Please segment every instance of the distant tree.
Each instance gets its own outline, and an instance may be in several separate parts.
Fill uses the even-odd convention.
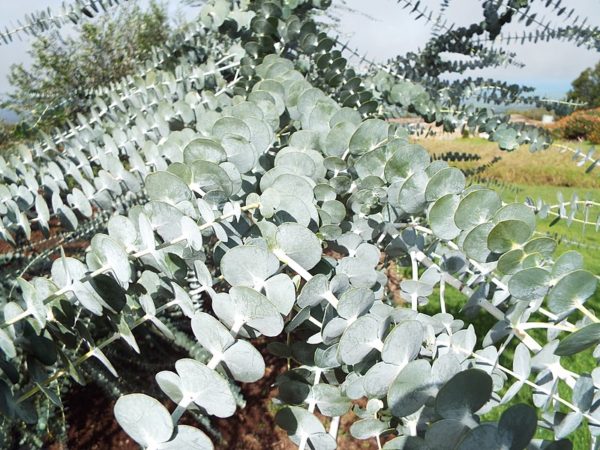
[[[170,33],[166,6],[153,0],[147,9],[142,9],[137,0],[120,6],[116,15],[106,14],[77,26],[73,33],[66,36],[56,30],[35,39],[29,52],[33,60],[29,69],[22,64],[12,64],[8,78],[14,89],[0,106],[18,113],[22,121],[15,129],[19,139],[32,134],[37,130],[47,130],[60,125],[77,113],[85,110],[89,103],[91,90],[122,78],[132,73],[139,64],[150,56],[153,47],[164,43]]]
[[[572,83],[572,89],[569,91],[568,96],[569,100],[575,100],[584,101],[588,104],[584,107],[586,108],[600,107],[600,62],[594,66],[596,67],[585,69]]]
[[[10,138],[14,135],[15,128],[14,124],[11,124],[1,119],[0,120],[0,152],[5,149],[5,148],[12,139]]]

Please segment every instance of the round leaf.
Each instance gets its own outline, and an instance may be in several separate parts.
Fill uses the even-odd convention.
[[[492,378],[484,371],[477,369],[469,369],[457,374],[444,385],[440,390],[437,396],[435,406],[437,413],[445,418],[460,420],[471,415],[481,408],[490,399],[492,391]]]
[[[295,287],[293,282],[287,274],[278,274],[266,280],[264,285],[267,298],[273,303],[281,314],[285,316],[290,313],[295,301]]]
[[[314,435],[326,432],[320,421],[312,414],[303,408],[293,406],[289,406],[279,410],[275,417],[276,424],[287,431],[292,441],[298,445],[299,445],[303,438],[309,438]]]
[[[559,314],[570,310],[582,305],[594,294],[597,284],[597,278],[591,273],[584,270],[577,270],[569,273],[559,280],[557,284],[551,289],[547,297],[549,308],[555,313]]]
[[[375,300],[373,292],[369,289],[363,288],[350,288],[339,297],[339,303],[337,309],[338,313],[342,318],[349,319],[355,319],[369,311]]]
[[[275,237],[277,247],[283,251],[287,256],[302,266],[306,270],[312,269],[321,259],[322,252],[320,240],[308,229],[300,225],[293,223],[286,223],[278,227]]]
[[[535,409],[530,406],[522,404],[516,404],[504,411],[498,423],[498,432],[499,440],[504,446],[510,450],[520,450],[527,447],[534,435],[537,429],[537,418]]]
[[[396,149],[391,157],[387,162],[384,169],[384,174],[387,181],[391,182],[402,179],[405,179],[420,169],[424,169],[429,165],[430,161],[429,155],[425,149],[419,145],[413,144],[409,144],[402,140],[397,139],[389,143],[390,150]]]
[[[424,332],[422,324],[415,320],[400,322],[388,335],[385,340],[382,352],[382,358],[385,362],[401,366],[416,358],[419,353],[424,336]]]
[[[487,241],[487,247],[492,251],[498,253],[504,253],[526,242],[529,238],[531,236],[532,230],[528,224],[520,220],[504,220],[497,223],[490,232]]]
[[[437,237],[444,240],[450,240],[455,238],[459,235],[461,230],[457,226],[454,220],[455,212],[460,202],[460,198],[456,195],[449,194],[435,201],[429,212],[429,220],[432,230]]]
[[[207,138],[198,138],[189,142],[183,150],[184,161],[187,165],[197,160],[210,161],[216,163],[224,162],[227,158],[227,154],[221,145],[217,142]]]
[[[400,418],[412,414],[420,409],[429,399],[434,391],[431,379],[431,367],[427,361],[423,360],[415,360],[407,364],[392,383],[388,392],[387,401],[393,415]]]
[[[513,297],[520,300],[531,301],[544,296],[548,289],[548,285],[550,278],[550,274],[544,269],[534,267],[522,270],[513,275],[508,284],[509,291]]]
[[[334,386],[327,384],[316,384],[311,390],[312,397],[316,402],[319,409],[322,414],[330,417],[341,416],[347,413],[350,408],[351,404],[350,400],[346,396],[342,394],[339,386]]]
[[[265,369],[265,364],[262,356],[255,347],[246,341],[242,340],[238,340],[223,353],[223,360],[230,372],[237,381],[244,382],[254,382],[260,379],[264,375]]]
[[[173,439],[157,447],[157,450],[213,450],[214,447],[211,441],[205,433],[198,429],[187,425],[178,425],[175,430],[175,434]]]
[[[456,224],[460,229],[465,230],[469,229],[478,225],[489,221],[497,210],[501,207],[501,200],[496,192],[488,189],[481,189],[470,192],[462,199],[459,204],[454,215],[454,220]]]
[[[95,261],[90,265],[91,257],[87,257],[89,267],[93,270],[108,266],[115,277],[119,281],[121,285],[128,285],[131,275],[131,267],[128,254],[120,244],[109,236],[102,234],[96,234],[91,241],[91,252],[95,257]]]
[[[262,287],[266,279],[275,273],[279,267],[279,263],[273,254],[264,248],[252,245],[244,245],[235,247],[227,251],[220,261],[221,272],[228,283],[233,286]]]
[[[191,200],[193,195],[186,183],[180,178],[168,172],[159,171],[148,175],[145,180],[145,186],[149,199],[155,201],[161,201],[176,206],[178,203]]]
[[[155,399],[145,394],[129,394],[119,398],[114,407],[114,412],[116,420],[128,435],[143,447],[156,446],[169,440],[173,432],[173,425],[171,416],[166,408],[159,402]]]
[[[350,153],[354,155],[361,155],[370,151],[387,142],[389,124],[383,120],[377,119],[368,119],[361,124],[351,137],[349,144]]]
[[[181,380],[181,387],[184,398],[192,401],[212,415],[222,418],[228,417],[234,414],[236,407],[236,403],[228,383],[223,377],[216,372],[205,365],[193,359],[185,358],[177,361],[175,366]]]
[[[360,420],[352,424],[350,431],[353,437],[357,439],[367,439],[379,436],[387,429],[389,428],[389,425],[379,420],[372,418],[365,418],[367,419]]]
[[[212,354],[219,354],[232,345],[235,341],[228,329],[222,323],[212,316],[203,312],[196,312],[192,318],[191,322],[192,330],[198,342]]]
[[[465,177],[461,170],[451,167],[447,167],[434,174],[429,180],[425,192],[425,199],[430,202],[435,201],[444,196],[450,194],[460,194],[463,190],[465,186]]]
[[[352,365],[361,362],[367,356],[369,352],[380,345],[379,330],[379,322],[374,318],[370,316],[362,316],[352,323],[344,332],[339,342],[338,353],[341,360],[346,364]]]
[[[157,383],[161,389],[174,403],[179,404],[183,398],[183,393],[181,387],[181,380],[179,376],[175,373],[170,371],[162,371],[156,374],[155,379]]]
[[[216,296],[213,301],[213,308],[216,314],[231,327],[237,322],[245,324],[267,336],[277,336],[282,330],[284,325],[281,316],[274,305],[265,296],[250,288],[241,286],[235,286],[230,289],[229,296]]]

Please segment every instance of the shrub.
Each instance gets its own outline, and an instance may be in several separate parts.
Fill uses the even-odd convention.
[[[600,143],[600,107],[596,109],[577,111],[566,117],[562,118],[553,125],[552,128],[558,136],[564,139],[583,139],[595,144]]]
[[[432,78],[454,67],[437,54],[452,48],[481,56],[474,68],[499,58],[470,40],[484,31],[494,37],[523,5],[519,2],[505,9],[486,1],[485,23],[451,31],[411,59],[404,76],[379,65],[360,77],[315,19],[328,2],[319,0],[232,2],[216,0],[203,5],[198,22],[154,53],[138,76],[97,91],[92,110],[69,129],[29,147],[21,146],[0,163],[0,222],[7,263],[14,271],[2,285],[0,409],[6,431],[36,423],[51,403],[61,409],[61,381],[67,376],[83,382],[82,368],[94,367],[96,377],[115,389],[115,419],[134,441],[146,449],[213,449],[209,419],[232,417],[243,403],[237,383],[253,383],[265,375],[266,363],[257,343],[267,341],[267,351],[287,362],[287,370],[277,378],[278,402],[275,421],[301,449],[335,449],[341,417],[352,410],[358,417],[349,430],[355,439],[371,439],[381,448],[525,449],[570,449],[567,437],[584,422],[594,436],[599,432],[597,373],[575,373],[561,366],[561,358],[598,345],[598,319],[588,307],[596,291],[597,277],[584,269],[579,253],[557,254],[555,240],[536,234],[536,214],[573,218],[582,202],[555,205],[504,203],[495,191],[468,182],[464,173],[442,160],[432,161],[424,148],[411,142],[409,129],[387,121],[386,115],[406,110],[451,129],[462,126],[485,132],[504,149],[512,150],[527,142],[534,151],[549,145],[548,136],[536,128],[512,124],[488,110],[448,103],[459,87],[453,83],[450,95]],[[157,389],[141,384],[132,389],[122,384],[108,351],[118,341],[127,357],[154,371]],[[166,340],[186,355],[174,353],[170,370],[155,369],[146,355]],[[404,267],[411,276],[399,283],[401,302],[395,302],[386,282],[390,267]],[[446,309],[445,290],[448,285],[465,296],[460,318]],[[479,331],[468,321],[481,312],[490,316],[490,327]],[[174,71],[161,66],[166,54],[182,54]],[[66,254],[64,246],[84,238],[86,250]],[[513,401],[519,393],[533,406]],[[427,17],[416,2],[411,12]]]

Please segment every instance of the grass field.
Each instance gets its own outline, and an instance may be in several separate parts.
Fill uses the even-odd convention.
[[[474,153],[481,155],[481,161],[457,164],[462,168],[474,167],[498,157],[503,158],[482,173],[482,177],[492,181],[506,202],[524,202],[528,196],[536,201],[539,197],[549,204],[557,203],[557,192],[562,192],[565,201],[569,201],[572,195],[576,192],[580,199],[587,199],[600,202],[600,167],[588,174],[572,160],[570,153],[562,153],[552,148],[542,152],[532,153],[525,147],[509,153],[500,151],[495,144],[479,138],[454,139],[452,140],[426,139],[417,141],[433,154],[451,151]],[[600,229],[597,233],[594,227],[574,223],[569,227],[564,219],[552,225],[552,218],[538,220],[538,232],[554,234],[561,242],[558,251],[577,250],[583,255],[586,268],[596,274],[600,273]],[[596,366],[591,349],[573,357],[562,358],[561,362],[563,366],[577,373],[590,373]],[[449,312],[460,317],[460,310],[465,301],[465,297],[451,288],[446,289],[446,302]],[[576,449],[590,448],[590,436],[586,425],[569,436]],[[486,313],[482,311],[473,322],[474,326],[482,331],[477,333],[481,338],[495,321]],[[531,390],[523,388],[511,402],[532,404]],[[510,368],[514,344],[505,351],[500,363]],[[592,309],[600,312],[600,294],[586,304]],[[571,390],[566,386],[559,386],[559,394],[567,400],[571,400]],[[440,311],[436,299],[436,293],[430,297],[434,300],[427,308],[433,313]],[[484,416],[484,420],[498,420],[502,407],[499,410]],[[546,342],[543,330],[532,330],[539,333],[531,333],[540,342]],[[596,222],[600,209],[590,211],[589,221]],[[540,431],[537,437],[552,438],[551,433]],[[588,146],[575,143],[567,143],[572,147],[579,147],[584,151]],[[506,387],[510,386],[514,380],[508,380]]]

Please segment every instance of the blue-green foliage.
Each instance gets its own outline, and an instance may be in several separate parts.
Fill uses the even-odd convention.
[[[326,1],[258,1],[239,5],[220,0],[205,5],[187,41],[200,36],[214,45],[205,61],[181,62],[173,72],[160,71],[160,64],[98,96],[93,112],[70,130],[0,161],[0,234],[17,249],[38,230],[49,235],[52,220],[74,232],[95,223],[88,250],[80,259],[62,254],[43,277],[15,277],[12,297],[2,305],[0,407],[5,421],[37,422],[34,399],[40,393],[60,407],[62,401],[53,388],[60,377],[69,375],[78,381],[80,366],[93,357],[117,376],[105,350],[118,339],[140,353],[134,330],[151,326],[170,341],[182,341],[173,331],[175,318],[184,322],[203,351],[186,344],[191,356],[155,376],[163,398],[130,392],[115,404],[115,419],[136,442],[148,449],[213,449],[213,444],[204,431],[178,422],[186,411],[223,418],[233,416],[240,402],[232,382],[255,382],[265,374],[265,362],[253,339],[287,336],[268,345],[271,352],[290,361],[290,369],[278,379],[280,407],[275,419],[300,448],[335,449],[339,418],[352,409],[359,418],[349,430],[356,439],[374,439],[386,449],[570,449],[570,443],[564,439],[579,426],[588,426],[594,439],[599,432],[597,373],[576,374],[562,368],[559,358],[598,344],[597,319],[585,305],[597,289],[597,277],[585,269],[577,252],[556,255],[554,239],[535,236],[535,205],[505,204],[494,190],[468,183],[463,173],[442,160],[433,161],[421,146],[411,143],[408,129],[381,118],[401,107],[452,128],[461,123],[487,133],[505,149],[529,142],[534,151],[548,144],[545,134],[534,128],[514,126],[484,110],[451,111],[417,81],[400,80],[383,70],[361,79],[313,18],[314,10],[328,6]],[[466,312],[487,311],[496,323],[483,335],[446,311],[442,292],[447,284],[464,293]],[[412,277],[400,283],[401,304],[393,302],[386,275],[391,262],[411,267]],[[531,405],[506,406],[524,386],[532,388]],[[431,316],[419,310],[432,299],[434,290],[440,293],[440,312]],[[500,358],[508,346],[516,347],[511,367],[500,365]],[[481,422],[481,416],[495,409],[503,411],[497,423]],[[556,391],[563,382],[573,390],[571,399],[560,398]],[[535,438],[539,429],[549,429],[552,441]],[[313,413],[317,410],[329,420],[329,431]],[[168,397],[177,405],[171,412],[160,402]]]

